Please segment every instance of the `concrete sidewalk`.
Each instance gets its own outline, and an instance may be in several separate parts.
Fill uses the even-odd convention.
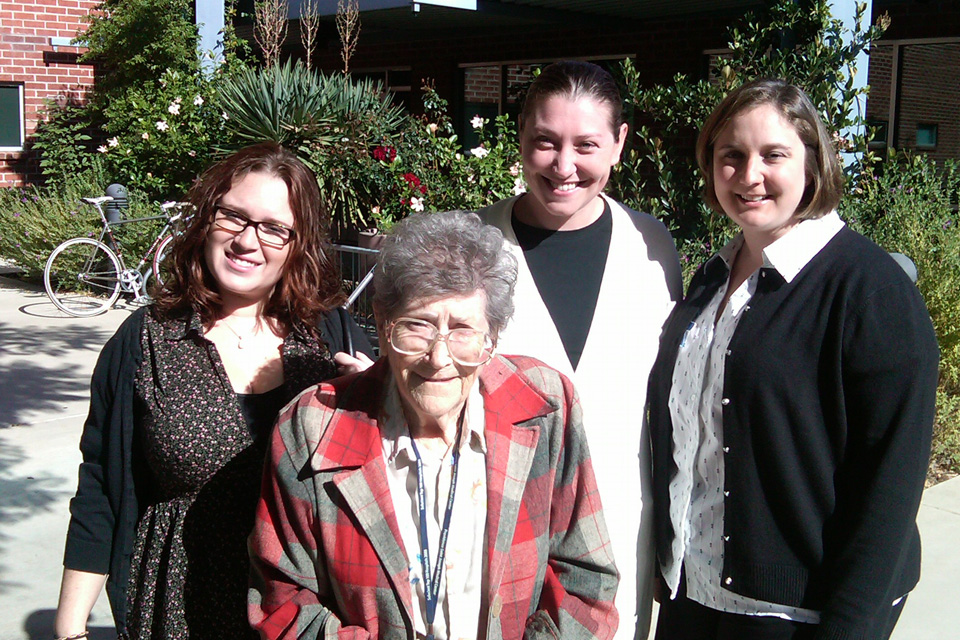
[[[69,519],[68,504],[76,488],[79,454],[78,445],[89,397],[88,381],[101,347],[134,308],[124,305],[96,318],[70,318],[57,311],[41,290],[0,276],[0,640],[49,640],[58,596],[64,538]],[[920,584],[910,597],[892,640],[943,640],[960,637],[960,498],[960,477],[926,490],[918,519],[923,539],[923,574]],[[91,640],[114,638],[111,614],[105,595],[101,595],[90,622]]]

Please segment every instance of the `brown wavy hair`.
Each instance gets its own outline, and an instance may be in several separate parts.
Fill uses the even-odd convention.
[[[713,172],[714,145],[724,129],[735,116],[762,105],[770,105],[795,129],[805,148],[805,173],[809,181],[795,214],[796,218],[802,220],[822,217],[837,207],[842,195],[843,181],[841,169],[833,141],[815,107],[803,90],[780,79],[758,79],[743,85],[729,94],[713,111],[703,125],[696,144],[696,158],[705,183],[703,197],[708,206],[721,215],[725,214],[716,196]]]
[[[329,219],[322,205],[318,184],[314,173],[291,152],[272,142],[264,142],[241,149],[206,170],[193,185],[187,197],[195,211],[183,231],[174,241],[168,257],[170,276],[156,296],[155,310],[160,317],[174,317],[191,310],[197,312],[205,326],[219,319],[222,303],[217,284],[206,263],[204,249],[208,232],[212,224],[217,204],[236,182],[251,173],[263,173],[283,180],[288,189],[290,207],[293,213],[295,232],[280,279],[264,309],[264,315],[274,318],[288,331],[297,323],[316,335],[323,312],[342,303],[344,297],[338,266],[331,258],[332,251],[328,236]]]

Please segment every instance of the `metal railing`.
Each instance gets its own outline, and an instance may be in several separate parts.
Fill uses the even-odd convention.
[[[372,287],[369,286],[372,280],[378,250],[353,246],[334,244],[345,289],[348,293],[348,298],[343,306],[370,337],[376,347],[376,327],[372,303]]]

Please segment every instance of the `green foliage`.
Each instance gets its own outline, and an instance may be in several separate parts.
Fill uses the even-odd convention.
[[[94,208],[82,202],[80,198],[103,194],[108,183],[100,161],[95,159],[91,168],[82,173],[66,179],[56,187],[7,188],[0,190],[0,255],[15,262],[23,271],[26,278],[40,279],[47,257],[58,244],[72,237],[98,237],[102,224]],[[124,225],[115,234],[126,259],[132,262],[128,267],[133,267],[149,246],[159,229],[157,223],[152,221],[139,224]],[[158,211],[148,203],[141,193],[131,191],[127,217],[144,217],[158,215]]]
[[[914,260],[918,270],[918,286],[924,298],[936,331],[941,353],[940,373],[933,453],[933,466],[960,473],[960,235],[957,231],[960,220],[956,208],[960,191],[960,165],[950,160],[939,167],[925,156],[890,154],[881,171],[866,171],[841,206],[841,214],[850,225],[888,250],[902,253]]]
[[[198,73],[189,74],[167,69],[156,83],[132,88],[120,98],[113,101],[103,111],[105,122],[102,128],[107,137],[106,143],[97,148],[105,161],[112,180],[126,184],[130,188],[143,191],[155,199],[182,199],[197,175],[212,162],[214,145],[222,138],[225,123],[221,111],[214,106],[217,76],[208,77]]]
[[[839,150],[853,153],[865,167],[872,163],[865,134],[842,140],[838,133],[863,124],[863,119],[855,107],[865,91],[853,86],[857,57],[881,36],[889,21],[882,18],[875,26],[864,26],[865,4],[858,5],[853,30],[845,29],[841,21],[832,17],[828,0],[800,3],[789,0],[779,0],[758,14],[748,14],[728,32],[728,45],[732,53],[715,61],[711,80],[696,81],[679,74],[671,84],[643,87],[639,72],[629,59],[622,63],[621,72],[627,112],[644,123],[630,139],[621,164],[611,180],[611,194],[630,206],[656,214],[672,231],[684,258],[687,276],[730,235],[730,224],[704,205],[701,197],[703,182],[692,153],[696,136],[707,116],[729,91],[754,78],[780,77],[805,89],[838,141]]]
[[[303,63],[289,60],[284,64],[265,69],[244,69],[220,83],[218,103],[227,118],[226,131],[232,138],[233,146],[241,146],[265,140],[270,140],[295,148],[305,145],[326,146],[333,144],[343,137],[338,129],[350,129],[365,137],[388,135],[402,125],[405,117],[401,106],[392,104],[392,96],[385,93],[381,85],[369,79],[353,82],[349,77],[338,74],[325,75],[308,69]]]
[[[92,138],[89,134],[90,122],[85,110],[74,101],[68,101],[61,105],[53,101],[46,101],[44,110],[40,115],[40,122],[31,139],[31,148],[39,153],[41,171],[47,183],[54,186],[62,186],[71,176],[75,176],[90,168],[93,159],[90,154]]]
[[[374,125],[379,121],[369,117],[341,122],[337,144],[330,146],[312,144],[306,148],[340,231],[353,227],[361,229],[371,227],[385,229],[412,212],[481,208],[522,188],[516,132],[508,116],[498,117],[491,129],[488,122],[477,118],[475,124],[481,143],[464,154],[449,117],[447,103],[428,85],[423,88],[425,116],[406,118],[403,127],[396,130]]]
[[[199,72],[199,64],[196,48],[198,37],[196,26],[193,22],[193,9],[191,0],[104,0],[87,19],[89,25],[74,42],[88,48],[81,61],[98,65],[105,71],[98,78],[92,101],[102,109],[108,108],[110,103],[136,88],[143,89],[158,82],[168,70],[189,75]]]

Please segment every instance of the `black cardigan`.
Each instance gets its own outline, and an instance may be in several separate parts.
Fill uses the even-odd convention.
[[[135,447],[134,380],[142,359],[141,336],[144,315],[149,308],[142,308],[133,313],[106,344],[99,357],[91,380],[91,402],[80,443],[83,460],[80,466],[78,489],[70,504],[71,517],[65,547],[64,566],[75,570],[108,575],[106,588],[118,633],[124,634],[126,627],[126,592],[135,532],[140,513],[138,496],[143,482],[139,472],[146,468],[141,452]],[[333,353],[340,351],[346,334],[340,318],[347,317],[347,330],[352,338],[355,350],[374,357],[370,342],[362,330],[347,315],[334,311],[325,314],[320,328],[322,338]]]
[[[724,448],[724,588],[755,599],[821,611],[817,638],[870,638],[870,623],[882,609],[914,587],[919,577],[920,543],[915,521],[928,464],[938,373],[938,346],[922,297],[897,264],[880,247],[845,227],[788,284],[775,269],[762,268],[757,287],[732,338],[725,361],[722,437]],[[677,353],[684,332],[727,280],[727,266],[715,256],[693,278],[686,299],[676,307],[662,335],[659,355],[651,374],[648,398],[653,450],[655,527],[660,561],[668,557],[674,533],[669,516],[669,485],[674,473],[672,426],[668,403]]]

